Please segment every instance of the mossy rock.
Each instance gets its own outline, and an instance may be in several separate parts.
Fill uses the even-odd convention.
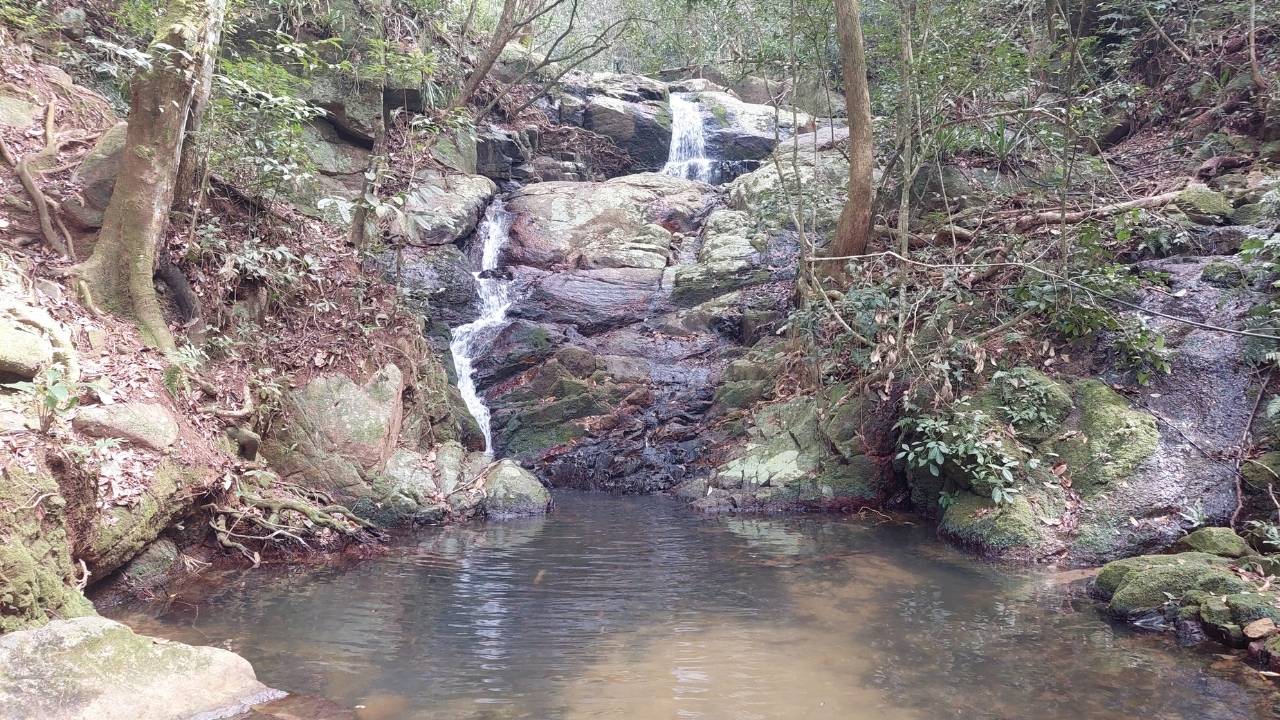
[[[1080,414],[1079,433],[1053,444],[1052,448],[1068,465],[1074,486],[1081,495],[1086,497],[1102,491],[1129,477],[1140,464],[1155,452],[1160,438],[1155,418],[1147,413],[1131,407],[1128,401],[1099,380],[1087,380],[1077,384],[1076,396]]]
[[[1107,612],[1120,617],[1136,617],[1156,611],[1172,602],[1179,602],[1188,592],[1201,591],[1216,595],[1234,594],[1249,591],[1248,584],[1231,571],[1227,559],[1197,551],[1168,556],[1143,556],[1116,561],[1105,566],[1093,583],[1095,590],[1108,601]]]
[[[1211,189],[1206,185],[1195,183],[1180,192],[1175,200],[1177,207],[1191,219],[1196,222],[1203,224],[1221,224],[1230,218],[1234,209],[1225,195]]]
[[[1184,537],[1179,541],[1179,545],[1188,550],[1206,553],[1227,558],[1238,558],[1253,554],[1253,550],[1246,541],[1229,528],[1221,527],[1206,527],[1195,531]]]
[[[1201,276],[1202,281],[1212,286],[1224,289],[1229,289],[1243,287],[1246,283],[1246,278],[1242,268],[1228,261],[1215,261],[1206,265],[1202,271]]]
[[[75,586],[77,573],[72,563],[70,543],[67,532],[67,503],[53,477],[43,473],[29,473],[15,466],[0,471],[0,634],[29,627],[35,627],[57,618],[75,617],[94,614],[93,606]],[[31,507],[33,498],[44,498],[39,504],[40,512]]]
[[[147,488],[132,506],[117,506],[104,511],[103,516],[95,522],[82,556],[95,576],[103,577],[136,556],[174,521],[192,508],[200,493],[192,491],[201,489],[199,472],[179,465],[171,460],[165,460],[156,470]]]
[[[968,492],[960,492],[943,513],[939,528],[943,533],[962,544],[985,553],[1003,553],[1021,549],[1030,550],[1042,544],[1044,539],[1034,511],[1025,497],[1017,496],[1008,504],[998,505],[988,498],[978,496]]]
[[[1226,595],[1223,599],[1230,610],[1234,623],[1242,627],[1259,619],[1268,618],[1272,620],[1280,621],[1280,595],[1274,592],[1245,592]]]
[[[1241,468],[1241,474],[1248,488],[1265,493],[1269,485],[1280,485],[1280,451],[1269,451],[1257,458],[1244,463]]]
[[[716,388],[714,395],[714,404],[720,411],[747,408],[765,398],[772,388],[772,383],[760,380],[726,381]]]
[[[1135,573],[1166,564],[1185,564],[1191,562],[1213,566],[1227,567],[1230,563],[1225,559],[1204,553],[1189,552],[1176,555],[1150,555],[1125,558],[1107,563],[1100,571],[1092,583],[1092,590],[1106,601]]]

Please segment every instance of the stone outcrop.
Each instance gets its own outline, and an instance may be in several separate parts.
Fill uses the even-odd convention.
[[[54,621],[39,629],[15,632],[0,637],[0,720],[25,720],[36,717],[52,720],[167,720],[228,717],[247,711],[252,705],[284,696],[260,683],[248,661],[226,650],[209,647],[195,647],[137,635],[124,625],[97,616]]]
[[[456,420],[447,415],[443,421],[425,419],[419,409],[404,407],[405,379],[397,366],[387,364],[361,385],[344,375],[323,375],[286,395],[281,426],[262,446],[262,455],[285,480],[326,493],[367,520],[384,527],[437,522],[450,517],[466,517],[485,512],[492,481],[497,516],[506,516],[520,509],[545,513],[547,502],[539,502],[527,481],[537,482],[512,463],[504,464],[500,472],[488,467],[492,462],[481,452],[468,452],[460,442],[440,437],[460,433]]]
[[[163,450],[177,441],[179,434],[178,424],[167,407],[158,403],[133,402],[109,405],[94,405],[80,409],[73,421],[73,428],[90,437],[118,439],[156,450]]]

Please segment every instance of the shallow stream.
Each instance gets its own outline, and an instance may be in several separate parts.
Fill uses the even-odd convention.
[[[1280,717],[1280,693],[1236,658],[1176,647],[1169,636],[1138,634],[1103,620],[1079,591],[1079,575],[1015,571],[978,562],[939,543],[927,528],[853,517],[744,518],[699,516],[671,499],[563,493],[553,514],[543,519],[422,530],[399,543],[387,556],[334,567],[211,573],[174,600],[116,613],[139,630],[186,642],[224,646],[250,659],[264,683],[293,692],[324,696],[358,710],[362,720],[445,720],[622,718],[898,720],[911,718],[1196,719]]]

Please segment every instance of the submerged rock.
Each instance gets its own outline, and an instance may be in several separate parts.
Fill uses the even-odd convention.
[[[249,662],[231,652],[213,647],[195,647],[134,634],[128,627],[98,616],[54,621],[40,629],[17,632],[0,637],[0,720],[90,720],[167,720],[227,717],[246,711],[252,705],[283,696],[258,681]]]
[[[546,513],[551,503],[550,494],[534,475],[511,460],[504,459],[493,464],[481,474],[485,491],[484,508],[487,515],[494,518],[524,516]]]

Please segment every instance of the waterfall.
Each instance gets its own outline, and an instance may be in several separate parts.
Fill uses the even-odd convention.
[[[480,271],[473,273],[478,285],[479,315],[475,321],[453,329],[450,347],[457,375],[457,385],[466,406],[483,431],[485,439],[485,452],[492,452],[492,433],[490,423],[490,411],[475,387],[473,360],[487,350],[493,332],[504,324],[511,304],[510,294],[510,280],[498,276],[494,271],[498,266],[500,252],[508,237],[512,221],[512,217],[500,196],[490,204],[476,233],[476,238],[480,244]]]
[[[673,93],[670,97],[672,120],[672,137],[669,158],[662,171],[665,175],[706,182],[712,182],[714,163],[705,153],[705,129],[700,104],[684,93]]]

